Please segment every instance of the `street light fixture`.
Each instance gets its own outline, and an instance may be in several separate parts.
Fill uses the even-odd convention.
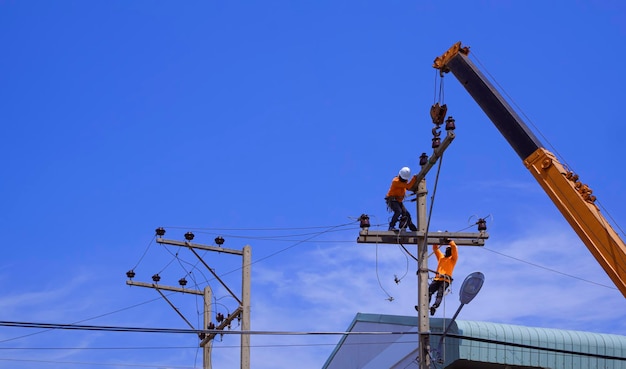
[[[455,321],[463,306],[471,302],[481,289],[485,278],[483,273],[479,272],[473,272],[465,278],[462,284],[459,299],[461,303],[448,325],[445,329],[440,339],[437,349],[438,362],[443,363],[443,358],[441,354],[441,347],[444,339],[450,327]]]
[[[481,288],[484,282],[484,277],[483,273],[479,272],[474,272],[467,276],[463,283],[461,287],[460,297],[461,307],[466,304],[472,301],[473,298],[477,295]]]

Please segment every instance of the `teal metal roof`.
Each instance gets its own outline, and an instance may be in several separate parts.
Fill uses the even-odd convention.
[[[541,328],[485,322],[456,320],[450,327],[447,336],[440,346],[441,334],[450,323],[450,319],[431,318],[431,349],[433,349],[433,360],[437,360],[437,356],[441,357],[440,368],[453,368],[478,367],[475,363],[483,363],[485,367],[494,368],[504,367],[566,369],[578,368],[583,369],[626,369],[626,336],[557,329]],[[349,332],[389,332],[389,334],[379,334],[349,335],[343,336],[323,368],[330,369],[404,368],[414,362],[418,352],[417,317],[358,313],[348,329]]]

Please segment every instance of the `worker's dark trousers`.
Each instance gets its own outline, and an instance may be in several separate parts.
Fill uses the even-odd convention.
[[[402,202],[400,202],[393,200],[388,200],[387,204],[390,210],[394,213],[389,224],[389,226],[393,228],[398,221],[401,215],[408,220],[405,226],[408,226],[412,230],[416,230],[415,224],[413,225],[410,214]],[[403,228],[401,224],[399,228]]]
[[[429,286],[429,304],[433,294],[436,292],[436,298],[435,302],[432,306],[436,308],[440,305],[445,291],[448,287],[449,286],[449,282],[441,280],[433,280],[433,281]]]

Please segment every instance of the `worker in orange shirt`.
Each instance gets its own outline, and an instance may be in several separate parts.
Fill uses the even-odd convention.
[[[400,219],[400,228],[404,229],[408,226],[411,231],[417,231],[417,227],[412,222],[410,214],[404,205],[403,202],[407,189],[411,188],[416,183],[417,177],[415,174],[411,179],[411,170],[407,167],[403,167],[399,172],[398,176],[394,177],[391,184],[388,192],[385,198],[388,211],[393,211],[393,215],[390,221],[388,231],[395,231],[395,225]]]
[[[445,251],[445,254],[439,250],[440,245],[436,244],[433,245],[433,250],[438,262],[436,273],[437,273],[433,280],[429,286],[429,303],[434,293],[436,292],[436,299],[434,304],[430,308],[430,314],[433,315],[440,304],[443,298],[444,293],[452,282],[452,274],[458,258],[458,252],[456,243],[453,240],[443,239],[439,242],[448,244]]]

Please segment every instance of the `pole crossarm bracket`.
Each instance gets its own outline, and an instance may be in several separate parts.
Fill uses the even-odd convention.
[[[159,290],[164,290],[185,293],[199,295],[203,295],[203,292],[201,291],[190,289],[175,287],[163,285],[159,285],[154,283],[136,282],[138,281],[126,280],[126,284],[130,286],[136,286],[156,289]]]
[[[213,332],[218,330],[222,330],[227,326],[236,318],[243,312],[243,308],[240,306],[232,313],[227,317],[217,326],[212,330],[210,331]],[[217,335],[217,333],[208,333],[206,337],[200,342],[199,347],[203,347]]]
[[[393,244],[416,244],[425,237],[423,232],[374,231],[362,228],[357,239],[357,243],[370,243]],[[427,244],[431,245],[440,243],[441,238],[446,238],[454,241],[459,246],[484,246],[485,240],[490,236],[485,232],[468,233],[456,232],[428,232]]]
[[[223,252],[243,256],[244,252],[238,250],[226,249],[219,247],[207,246],[199,244],[195,244],[190,242],[184,242],[172,240],[167,240],[159,238],[157,241],[159,243],[166,244],[183,247],[187,247],[199,260],[207,269],[218,281],[231,295],[241,306],[242,302],[241,300],[222,280],[215,272],[202,258],[195,250],[196,249],[206,250],[211,251]]]
[[[179,241],[173,240],[169,240],[161,238],[157,238],[156,241],[157,243],[192,248],[204,250],[220,252],[238,255],[243,255],[243,251],[239,250],[229,249],[220,247],[210,246],[188,242]]]

